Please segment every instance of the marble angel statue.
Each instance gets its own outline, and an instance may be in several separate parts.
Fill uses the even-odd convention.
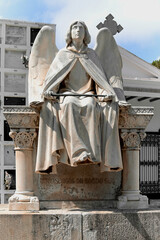
[[[116,43],[110,31],[106,28],[101,29],[98,34],[95,50],[89,48],[90,36],[88,29],[84,22],[80,21],[75,21],[69,28],[66,39],[66,47],[60,51],[56,48],[53,30],[48,26],[43,27],[37,36],[33,46],[29,62],[29,97],[30,105],[34,107],[40,107],[40,118],[37,155],[36,164],[36,173],[56,173],[56,166],[58,163],[67,164],[73,167],[84,164],[98,164],[101,171],[118,171],[123,169],[122,162],[118,126],[118,120],[119,104],[126,104],[123,90],[121,70],[122,66],[121,57]]]

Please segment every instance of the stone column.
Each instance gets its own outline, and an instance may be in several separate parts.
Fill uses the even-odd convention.
[[[30,108],[26,107],[22,107],[18,108],[5,108],[4,114],[9,124],[11,129],[10,136],[14,141],[16,156],[16,193],[9,198],[9,210],[39,210],[39,202],[38,198],[34,195],[33,176],[34,172],[33,159],[33,144],[34,140],[37,136],[36,129],[38,125],[38,117],[37,113]]]
[[[149,108],[138,108],[134,107],[134,108],[125,109],[121,109],[120,116],[120,136],[122,140],[122,153],[123,165],[122,188],[122,194],[118,197],[117,206],[118,209],[143,209],[148,208],[148,200],[147,196],[141,195],[139,188],[139,160],[140,146],[141,142],[145,137],[146,135],[144,131],[145,127],[147,126],[153,115],[153,109]]]
[[[137,132],[136,130],[128,131],[128,132],[124,130],[121,133],[121,137],[123,140],[122,154],[124,169],[123,168],[122,187],[122,194],[118,199],[118,208],[121,209],[139,209],[148,208],[148,201],[147,197],[140,194],[139,187],[139,156],[140,146],[141,140],[143,140],[145,136],[145,132]]]
[[[39,203],[38,198],[34,196],[33,187],[33,163],[32,159],[33,145],[34,138],[36,137],[36,132],[32,130],[28,131],[22,131],[18,132],[12,131],[10,132],[10,136],[13,140],[15,145],[16,159],[16,191],[14,195],[9,199],[9,210],[39,210]]]

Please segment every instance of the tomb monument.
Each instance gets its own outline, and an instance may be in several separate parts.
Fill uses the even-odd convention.
[[[122,68],[122,62],[118,47],[112,35],[122,30],[121,26],[116,24],[110,14],[102,25],[101,23],[97,26],[99,30],[94,50],[88,47],[90,40],[90,35],[86,24],[81,21],[76,21],[70,25],[66,38],[66,47],[58,51],[55,42],[54,30],[47,26],[43,27],[36,37],[29,60],[29,76],[28,80],[29,90],[29,107],[4,107],[4,114],[11,128],[10,136],[14,140],[16,156],[16,192],[9,200],[9,210],[31,210],[63,208],[94,209],[118,208],[123,209],[143,209],[148,207],[148,198],[140,194],[139,187],[139,153],[141,140],[145,137],[145,129],[153,115],[153,107],[133,107],[126,102],[123,89]]]

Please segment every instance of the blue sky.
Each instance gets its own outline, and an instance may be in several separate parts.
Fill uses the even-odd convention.
[[[103,22],[106,16],[110,13],[114,16],[117,23],[123,26],[124,30],[115,37],[118,44],[134,54],[148,62],[151,62],[160,57],[160,0],[88,0],[0,0],[0,18],[38,22],[53,23],[57,25],[56,34],[56,44],[58,48],[64,47],[65,43],[64,39],[68,26],[75,20],[81,20],[86,22],[92,37],[91,47],[94,47],[97,31],[96,26],[99,22]]]

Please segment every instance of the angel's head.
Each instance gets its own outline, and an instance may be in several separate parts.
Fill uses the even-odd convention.
[[[89,33],[88,30],[88,29],[85,23],[81,21],[75,21],[75,22],[71,24],[69,29],[67,33],[66,40],[67,46],[69,46],[72,42],[73,37],[82,38],[83,43],[87,46],[90,42],[91,38]]]

